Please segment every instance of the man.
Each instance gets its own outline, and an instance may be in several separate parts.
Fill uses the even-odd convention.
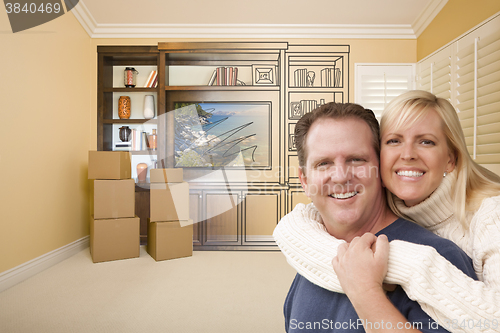
[[[300,275],[296,275],[285,302],[285,323],[287,332],[412,332],[447,332],[444,328],[437,325],[416,303],[408,298],[400,286],[387,293],[382,287],[387,268],[385,264],[389,249],[388,240],[399,239],[432,246],[447,259],[470,276],[476,278],[470,258],[454,244],[408,221],[397,218],[387,206],[383,187],[379,175],[379,127],[373,112],[355,104],[345,104],[329,103],[303,116],[295,126],[295,137],[299,161],[299,178],[306,194],[312,200],[321,220],[329,234],[350,244],[339,247],[338,254],[333,263],[345,294],[331,292],[316,286]],[[354,255],[366,265],[361,272],[356,265],[350,266],[349,257]],[[355,285],[349,278],[350,273],[362,277]]]

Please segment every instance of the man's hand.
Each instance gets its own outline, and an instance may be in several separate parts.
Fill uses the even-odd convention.
[[[369,292],[383,292],[384,288],[383,281],[387,273],[389,250],[389,242],[385,235],[376,236],[370,233],[367,233],[360,237],[356,237],[348,244],[343,244],[338,248],[337,255],[332,261],[333,267],[346,294],[352,301],[357,298],[362,298]]]
[[[413,327],[406,328],[407,320],[386,296],[383,281],[387,273],[389,250],[389,242],[385,235],[376,236],[367,232],[363,236],[354,238],[350,243],[339,246],[336,257],[332,260],[333,267],[338,277],[342,287],[355,309],[360,319],[370,323],[377,322],[383,322],[387,325],[379,328],[368,325],[364,327],[367,333],[394,332],[394,328],[403,322],[404,328],[398,332],[415,333],[421,332]]]

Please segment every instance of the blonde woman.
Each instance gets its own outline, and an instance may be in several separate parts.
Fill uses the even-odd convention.
[[[480,281],[475,281],[460,271],[431,248],[421,245],[400,241],[391,241],[385,283],[401,285],[410,299],[418,301],[424,310],[443,327],[453,332],[500,332],[500,177],[475,163],[469,156],[457,113],[449,102],[424,91],[410,91],[394,99],[384,111],[381,121],[381,143],[380,164],[382,180],[387,189],[389,205],[396,215],[419,224],[435,233],[456,243],[472,258],[475,270]],[[337,248],[341,258],[350,247],[328,234],[321,222],[316,220],[316,209],[312,204],[306,205],[299,204],[281,220],[274,232],[275,240],[291,265],[302,275],[315,284],[332,291],[343,292],[339,280],[352,279],[355,283],[358,276],[345,276],[346,271],[338,268]],[[359,269],[359,264],[352,255],[348,264]],[[332,264],[334,257],[337,271],[343,276],[337,277]]]

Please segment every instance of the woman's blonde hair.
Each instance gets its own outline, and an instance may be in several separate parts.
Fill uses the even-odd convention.
[[[455,157],[455,167],[457,171],[457,180],[452,194],[454,203],[454,211],[456,216],[461,222],[463,226],[467,228],[466,211],[474,211],[478,209],[483,199],[492,196],[500,195],[500,177],[494,173],[474,162],[469,154],[460,122],[457,113],[451,103],[428,92],[419,90],[414,90],[402,94],[391,101],[382,114],[380,132],[382,137],[388,128],[395,129],[403,129],[408,128],[421,119],[430,111],[436,111],[443,123],[443,130],[447,140],[448,147]],[[399,216],[406,218],[397,208],[392,194],[387,190],[389,207]]]

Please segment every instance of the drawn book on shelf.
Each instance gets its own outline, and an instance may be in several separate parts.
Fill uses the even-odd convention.
[[[238,67],[219,67],[215,69],[210,78],[208,84],[210,86],[216,85],[217,86],[233,86],[237,85],[238,71]]]
[[[325,68],[321,70],[321,86],[324,87],[340,87],[341,83],[341,72],[339,68],[338,68],[332,67],[334,68]]]
[[[294,87],[306,87],[307,85],[307,69],[305,68],[301,69],[298,69],[294,71]]]

